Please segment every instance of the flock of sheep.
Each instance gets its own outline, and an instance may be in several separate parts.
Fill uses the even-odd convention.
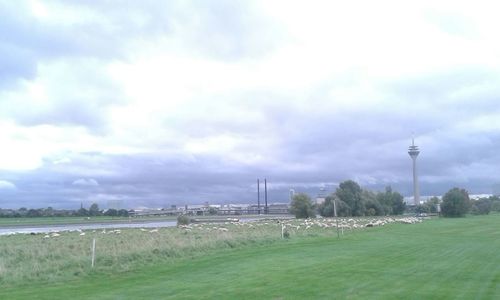
[[[178,227],[187,231],[195,229],[203,229],[209,231],[215,230],[222,231],[228,231],[228,228],[235,227],[246,227],[250,228],[258,226],[268,226],[274,224],[280,224],[286,229],[303,230],[307,230],[314,227],[319,228],[336,228],[338,223],[338,227],[344,229],[355,229],[369,227],[383,226],[387,224],[393,223],[414,224],[423,222],[423,218],[411,217],[384,217],[382,218],[340,218],[337,220],[333,218],[323,218],[299,220],[295,219],[287,219],[265,220],[249,222],[225,222],[218,226],[214,226],[207,223],[200,223],[188,225],[182,225]]]
[[[345,230],[359,229],[369,227],[376,227],[394,223],[413,224],[422,222],[424,218],[410,217],[396,217],[371,218],[338,218],[338,221],[334,218],[327,218],[305,219],[301,220],[293,219],[272,219],[258,220],[243,222],[239,222],[233,219],[220,223],[198,223],[187,225],[181,225],[177,227],[185,232],[189,232],[195,230],[218,232],[222,233],[230,231],[233,228],[258,228],[264,226],[281,226],[282,230],[305,231],[312,229],[326,229],[339,227],[342,231]],[[104,229],[99,232],[92,230],[92,233],[109,234],[120,234],[121,230],[117,229],[108,230]],[[61,232],[55,231],[44,235],[44,238],[55,238],[61,236]],[[149,229],[139,228],[140,231],[146,233],[158,233],[160,228]],[[85,236],[85,232],[79,229],[75,231],[81,236]]]

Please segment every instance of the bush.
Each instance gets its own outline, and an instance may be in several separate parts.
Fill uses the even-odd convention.
[[[463,217],[469,211],[470,207],[470,201],[468,193],[465,189],[453,188],[446,193],[443,197],[443,202],[441,207],[443,216],[448,217]]]
[[[378,200],[374,199],[370,199],[366,201],[365,206],[365,215],[370,216],[381,216],[385,214],[385,212],[384,207],[380,204]]]
[[[187,225],[189,224],[191,220],[190,219],[187,215],[179,215],[177,219],[177,226],[183,225]]]
[[[107,210],[106,211],[104,214],[106,216],[118,216],[118,210],[112,208]]]
[[[430,207],[429,206],[424,204],[425,205],[420,204],[415,207],[415,212],[419,214],[424,213],[430,213],[431,211]]]
[[[471,211],[473,214],[482,215],[489,214],[491,210],[491,201],[487,198],[482,198],[473,202],[472,206]]]
[[[307,195],[303,193],[299,193],[294,196],[292,200],[291,207],[291,211],[296,217],[297,218],[312,218],[316,217],[314,204],[312,203],[311,198]]]
[[[217,215],[218,213],[218,209],[214,207],[210,207],[208,210],[209,215]]]
[[[321,216],[326,217],[333,217],[334,215],[334,206],[333,201],[335,200],[334,196],[327,196],[324,202],[319,205],[318,207],[318,211]]]
[[[492,201],[491,210],[498,212],[500,212],[500,202],[498,201],[494,201],[493,203]]]

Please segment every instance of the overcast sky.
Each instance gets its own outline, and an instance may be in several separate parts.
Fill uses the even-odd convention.
[[[367,189],[380,190],[388,184],[406,196],[412,195],[411,160],[407,153],[413,131],[421,153],[418,159],[421,195],[439,195],[456,186],[478,193],[491,193],[500,180],[500,19],[495,1],[276,1],[0,1],[0,208],[37,207],[75,208],[95,202],[105,208],[109,200],[121,200],[125,207],[162,207],[195,203],[247,202],[256,200],[256,178],[267,178],[271,202],[286,202],[289,188],[314,194],[325,185],[331,192],[337,183],[351,178]]]

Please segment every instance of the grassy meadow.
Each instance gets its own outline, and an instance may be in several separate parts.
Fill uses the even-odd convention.
[[[416,224],[391,223],[371,228],[362,227],[364,223],[375,221],[367,219],[356,221],[360,228],[344,230],[344,235],[337,239],[332,220],[300,221],[287,221],[290,239],[281,239],[281,224],[271,221],[261,221],[252,223],[198,224],[185,228],[164,228],[157,231],[135,229],[101,232],[69,232],[56,237],[21,235],[0,237],[0,299],[7,299],[165,299],[434,299],[494,299],[500,297],[500,229],[500,215],[456,219],[435,219]],[[97,241],[96,268],[90,269],[90,245],[94,236]]]

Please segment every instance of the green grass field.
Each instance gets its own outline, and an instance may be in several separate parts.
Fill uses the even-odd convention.
[[[246,243],[244,238],[228,247],[227,239],[221,238],[211,246],[199,253],[193,250],[198,246],[190,243],[192,254],[178,256],[168,260],[156,259],[150,255],[151,264],[144,260],[145,267],[131,265],[129,270],[99,269],[84,276],[52,281],[22,280],[6,281],[0,290],[0,299],[247,299],[496,299],[500,297],[500,215],[458,219],[437,219],[414,225],[394,224],[360,230],[348,231],[338,240],[333,230],[313,231],[304,234],[294,233],[289,240],[275,239],[267,229],[263,229],[247,239],[266,241]],[[244,230],[234,236],[232,242],[246,235]],[[186,236],[193,235],[194,231],[180,234]],[[9,242],[2,237],[1,243]]]

